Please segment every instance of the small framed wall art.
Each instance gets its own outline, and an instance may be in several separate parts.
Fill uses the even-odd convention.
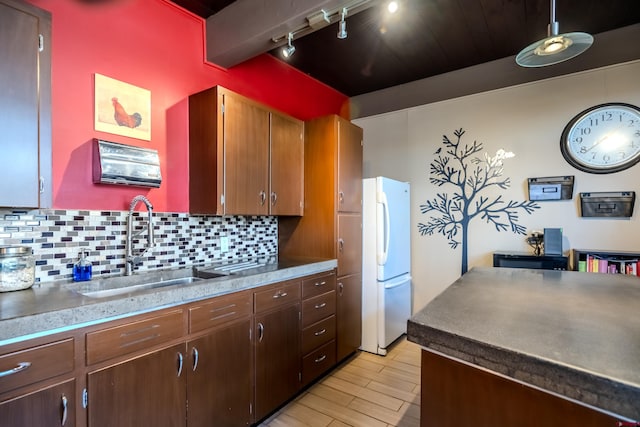
[[[149,90],[145,89],[95,73],[94,96],[95,100],[94,113],[94,130],[150,141],[151,137],[151,94]]]

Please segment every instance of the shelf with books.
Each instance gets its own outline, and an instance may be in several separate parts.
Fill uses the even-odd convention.
[[[640,276],[640,252],[614,251],[592,250],[585,250],[573,249],[572,264],[573,270],[579,271],[590,272],[614,274],[622,274]]]

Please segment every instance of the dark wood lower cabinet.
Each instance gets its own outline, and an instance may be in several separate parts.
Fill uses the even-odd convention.
[[[584,406],[475,367],[423,350],[422,354],[421,395],[421,417],[420,426],[425,427],[458,427],[463,426],[486,427],[507,426],[530,427],[596,427],[617,426],[617,420],[613,417]]]
[[[9,427],[75,427],[75,381],[73,379],[0,403],[0,425]]]
[[[251,410],[253,385],[251,364],[252,360],[252,350],[250,338],[251,318],[245,320],[222,326],[205,336],[188,343],[188,352],[190,359],[187,382],[187,418],[189,427],[235,427],[251,425],[252,420]]]
[[[255,341],[255,421],[259,421],[297,393],[300,387],[300,308],[300,302],[263,314],[257,314],[254,321]]]
[[[186,381],[188,365],[185,355],[185,344],[180,344],[91,372],[87,376],[88,402],[88,427],[135,427],[142,426],[165,427],[178,427],[186,425]]]
[[[337,278],[336,310],[337,324],[337,360],[338,362],[356,351],[361,346],[362,332],[362,279],[360,274],[357,274],[348,276]]]

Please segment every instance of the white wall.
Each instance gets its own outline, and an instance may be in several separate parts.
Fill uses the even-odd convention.
[[[444,101],[354,120],[364,131],[364,177],[383,175],[412,183],[412,271],[414,278],[414,311],[420,309],[460,275],[461,249],[451,249],[443,235],[420,236],[417,223],[429,221],[429,214],[420,214],[420,205],[442,192],[452,194],[453,188],[437,187],[429,182],[431,164],[445,134],[453,138],[454,129],[465,128],[463,143],[481,142],[484,146],[483,154],[494,155],[499,148],[515,153],[515,157],[505,160],[503,177],[510,177],[512,185],[508,190],[494,190],[483,193],[492,196],[502,195],[504,200],[527,200],[527,177],[575,175],[574,199],[566,201],[540,202],[540,208],[531,215],[521,213],[518,223],[526,226],[528,232],[549,227],[563,228],[563,249],[567,255],[572,248],[583,249],[640,250],[640,209],[637,205],[633,217],[628,219],[580,218],[578,193],[588,191],[636,191],[640,197],[640,165],[615,174],[599,175],[585,173],[571,167],[562,157],[559,147],[560,135],[569,120],[584,109],[605,102],[624,102],[640,106],[640,60],[627,63]],[[491,266],[493,251],[532,252],[523,235],[499,231],[475,217],[470,226],[468,253],[470,266]]]

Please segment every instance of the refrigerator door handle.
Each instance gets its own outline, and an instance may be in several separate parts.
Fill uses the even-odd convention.
[[[382,251],[378,253],[378,265],[382,265],[386,264],[388,257],[390,238],[390,223],[389,208],[386,193],[382,192],[378,192],[378,201],[382,206],[382,214],[383,220],[380,225],[383,227],[382,232],[378,235],[382,235],[384,240],[384,247]]]
[[[411,276],[402,276],[402,277],[392,280],[387,283],[384,284],[384,289],[391,289],[404,285],[411,280]]]

